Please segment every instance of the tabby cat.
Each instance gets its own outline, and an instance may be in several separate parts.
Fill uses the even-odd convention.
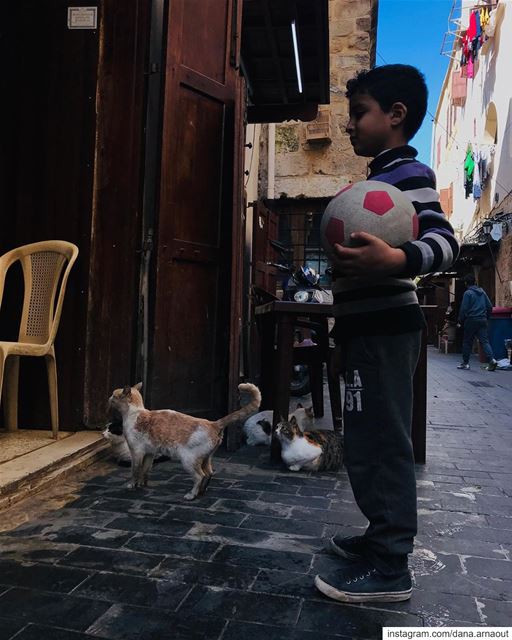
[[[271,441],[271,433],[273,414],[273,410],[264,410],[248,418],[243,426],[243,430],[246,437],[246,441],[249,446],[262,445],[270,445]],[[290,415],[295,417],[302,431],[313,428],[315,419],[312,407],[304,407],[298,402],[296,410]]]
[[[155,456],[161,454],[180,460],[183,468],[194,477],[194,486],[184,497],[188,500],[192,500],[205,491],[213,472],[211,464],[212,457],[221,442],[224,429],[227,425],[244,419],[259,408],[261,401],[261,394],[256,386],[248,383],[239,385],[240,394],[249,394],[249,402],[240,409],[216,421],[198,418],[172,410],[156,410],[152,411],[145,409],[140,389],[143,384],[139,383],[133,387],[128,386],[123,389],[115,389],[109,400],[110,409],[119,411],[123,422],[123,432],[130,450],[132,463],[132,480],[128,487],[133,488],[146,485],[149,473]]]
[[[317,471],[331,471],[338,470],[341,466],[343,458],[343,439],[341,434],[336,431],[318,430],[302,432],[294,416],[288,421],[283,420],[279,423],[276,430],[276,434],[281,444],[281,456],[283,461],[291,471],[297,471],[301,469]]]

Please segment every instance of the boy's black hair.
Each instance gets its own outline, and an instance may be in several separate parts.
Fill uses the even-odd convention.
[[[470,273],[464,276],[464,281],[467,287],[472,286],[476,284],[476,280],[474,275]]]
[[[395,102],[401,102],[408,108],[403,129],[408,141],[412,138],[420,127],[425,116],[427,107],[428,91],[424,76],[419,70],[412,66],[400,64],[389,64],[362,71],[346,83],[346,97],[350,98],[356,94],[365,94],[369,95],[378,102],[382,110],[387,113]]]

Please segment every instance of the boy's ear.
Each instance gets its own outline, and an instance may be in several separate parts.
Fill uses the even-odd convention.
[[[405,104],[401,102],[395,102],[391,107],[390,111],[391,119],[391,125],[398,126],[403,123],[406,117],[407,113],[407,108]]]

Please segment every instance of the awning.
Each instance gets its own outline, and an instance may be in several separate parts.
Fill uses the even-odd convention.
[[[288,119],[313,120],[317,114],[318,104],[329,104],[329,53],[328,0],[244,0],[241,49],[242,69],[247,82],[248,94],[248,122],[281,122]]]

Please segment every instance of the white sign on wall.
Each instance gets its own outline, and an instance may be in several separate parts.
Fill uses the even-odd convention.
[[[68,18],[67,25],[69,29],[97,29],[97,13],[98,9],[96,6],[92,7],[68,7]]]

